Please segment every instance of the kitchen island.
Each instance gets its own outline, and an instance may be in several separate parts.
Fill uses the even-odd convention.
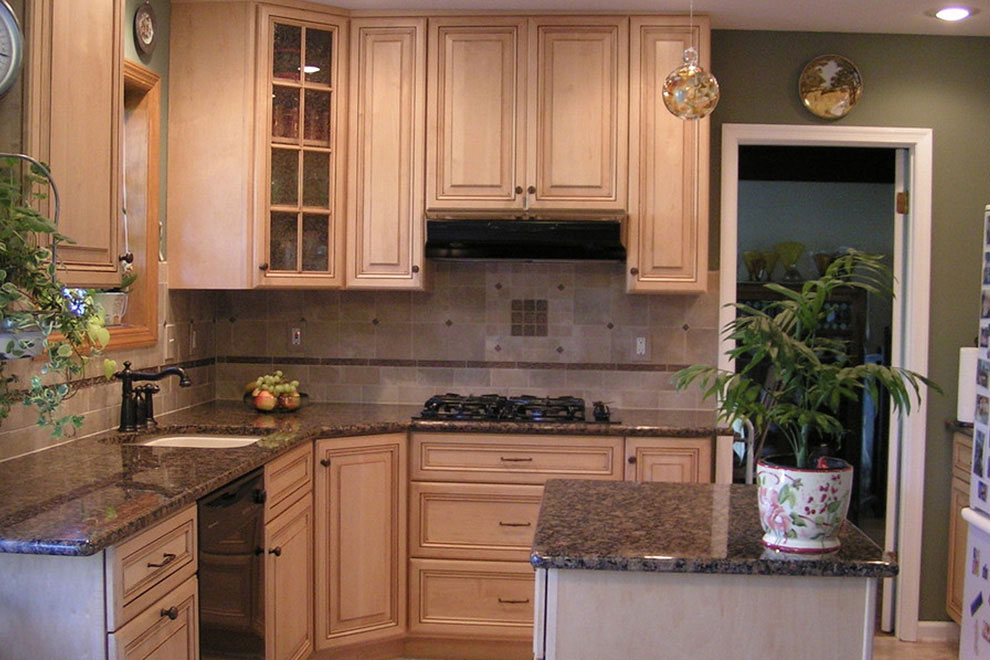
[[[829,555],[795,557],[763,548],[755,485],[681,484],[551,480],[546,484],[530,560],[537,572],[534,655],[538,660],[599,660],[608,656],[632,660],[655,660],[667,658],[720,659],[727,657],[860,658],[871,659],[877,579],[897,575],[897,563],[848,521],[840,533],[841,549]]]

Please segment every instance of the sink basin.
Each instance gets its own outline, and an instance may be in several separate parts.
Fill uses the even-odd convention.
[[[175,434],[155,437],[136,443],[145,446],[192,448],[210,448],[221,449],[248,446],[258,441],[261,436],[216,435],[204,434]]]

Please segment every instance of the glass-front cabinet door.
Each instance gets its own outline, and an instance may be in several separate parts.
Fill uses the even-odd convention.
[[[259,114],[268,113],[265,121],[258,122],[266,185],[259,186],[258,205],[261,220],[257,244],[260,286],[326,286],[343,284],[343,188],[340,175],[344,154],[337,141],[339,90],[344,88],[340,58],[344,27],[323,15],[316,17],[304,11],[262,7],[260,21],[266,43],[259,52],[267,54],[263,74],[259,70]]]

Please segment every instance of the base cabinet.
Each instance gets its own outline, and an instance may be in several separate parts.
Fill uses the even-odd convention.
[[[970,465],[973,439],[971,433],[956,431],[953,435],[953,477],[951,482],[948,560],[946,595],[946,612],[957,623],[961,623],[962,605],[966,566],[966,554],[968,531],[969,525],[961,518],[961,510],[969,505],[970,473]]]
[[[321,650],[403,636],[406,625],[406,433],[331,439],[317,440],[315,493],[317,550],[316,557],[316,647]]]
[[[265,527],[266,551],[265,580],[266,622],[266,660],[305,660],[313,651],[313,531],[314,523],[311,497],[308,493]]]
[[[712,442],[710,438],[627,437],[625,445],[626,449],[626,466],[625,481],[652,482],[703,483],[712,481]]]
[[[108,636],[108,657],[112,660],[191,660],[199,658],[198,599],[198,586],[196,578],[192,577],[166,596],[144,611],[120,629]]]

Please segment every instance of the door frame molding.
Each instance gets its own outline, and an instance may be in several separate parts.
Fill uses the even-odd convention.
[[[892,364],[928,374],[933,148],[933,129],[852,126],[738,124],[722,124],[721,174],[720,302],[719,328],[733,318],[733,308],[725,306],[736,301],[738,196],[738,152],[741,145],[882,147],[905,150],[907,155],[904,182],[910,193],[907,215],[896,215],[894,269],[897,276],[892,334]],[[906,415],[891,416],[890,468],[888,472],[887,503],[888,534],[885,549],[895,552],[900,569],[898,577],[885,581],[885,602],[895,602],[895,633],[901,640],[916,641],[918,637],[927,411],[925,398]],[[732,369],[731,362],[725,353],[729,346],[723,336],[719,348],[719,368]]]

